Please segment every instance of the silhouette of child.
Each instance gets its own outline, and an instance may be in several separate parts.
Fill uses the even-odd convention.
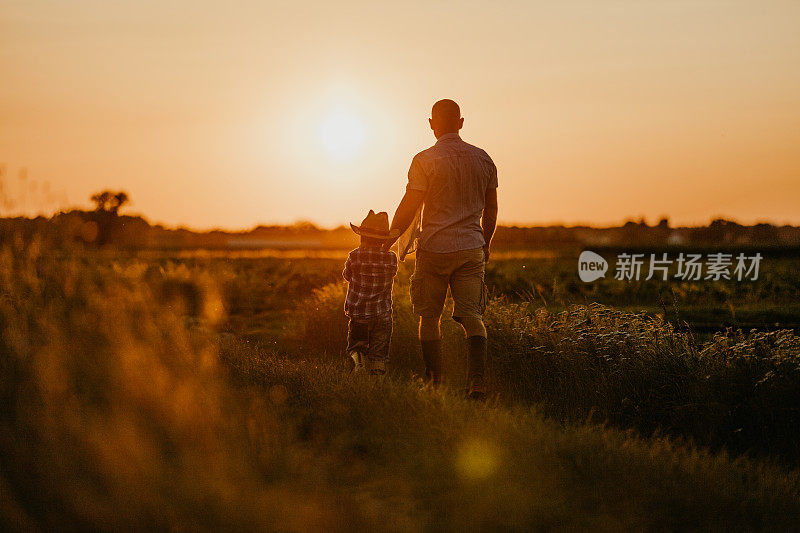
[[[343,277],[349,284],[345,305],[345,312],[349,319],[347,355],[353,360],[355,372],[367,372],[374,375],[385,374],[392,331],[392,301],[391,297],[393,281],[398,269],[398,262],[395,253],[384,249],[384,244],[397,238],[398,232],[390,230],[387,212],[374,213],[371,209],[359,227],[351,223],[352,230],[361,237],[361,244],[348,255],[343,272]]]

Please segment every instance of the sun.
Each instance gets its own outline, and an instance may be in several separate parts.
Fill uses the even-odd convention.
[[[318,137],[323,149],[328,156],[336,160],[343,161],[350,160],[357,156],[362,149],[366,139],[366,128],[364,122],[357,114],[346,108],[338,108],[330,111],[323,117],[318,129]]]

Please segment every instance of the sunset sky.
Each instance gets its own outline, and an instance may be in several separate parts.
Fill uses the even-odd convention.
[[[17,203],[0,207],[0,213],[48,211],[69,206],[89,206],[88,195],[104,188],[128,190],[134,202],[129,210],[170,226],[248,228],[260,223],[289,223],[303,218],[328,226],[360,220],[369,208],[393,212],[403,192],[411,156],[434,142],[426,120],[435,99],[452,98],[461,104],[465,122],[462,138],[487,150],[499,169],[501,223],[616,223],[643,216],[653,223],[664,214],[675,223],[705,223],[717,215],[746,221],[800,222],[800,1],[717,1],[411,2],[122,1],[2,0],[0,4],[0,164],[5,166],[5,189]]]

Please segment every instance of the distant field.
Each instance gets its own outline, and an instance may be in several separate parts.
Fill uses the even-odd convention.
[[[613,266],[604,279],[589,283],[581,282],[577,274],[578,249],[571,249],[495,251],[487,270],[487,283],[492,295],[516,302],[529,302],[533,306],[557,312],[575,304],[598,303],[623,310],[644,311],[653,316],[659,315],[680,327],[688,325],[699,335],[707,336],[724,328],[770,330],[800,328],[800,252],[795,248],[770,248],[758,250],[751,248],[725,248],[730,253],[759,251],[763,256],[757,281],[619,281],[614,279]],[[238,295],[233,299],[232,319],[250,322],[258,318],[253,312],[270,315],[290,307],[299,298],[328,283],[342,282],[340,272],[347,250],[306,251],[302,250],[187,250],[177,252],[154,251],[137,253],[135,257],[165,265],[182,265],[222,272],[237,279],[224,284]],[[671,258],[682,252],[706,252],[710,250],[672,247],[652,250],[594,249],[610,260],[623,250],[659,254],[667,250]],[[401,267],[399,281],[404,282],[413,270],[413,255]]]

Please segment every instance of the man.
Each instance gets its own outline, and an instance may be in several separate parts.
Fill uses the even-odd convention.
[[[495,229],[497,216],[497,172],[493,161],[485,151],[463,141],[458,134],[464,123],[458,104],[446,98],[434,104],[429,122],[437,141],[433,146],[417,154],[412,160],[405,194],[396,211],[390,228],[402,234],[413,221],[419,208],[423,206],[415,270],[411,280],[411,296],[414,313],[420,316],[419,335],[426,371],[426,380],[434,387],[441,382],[442,362],[440,322],[448,286],[454,299],[453,318],[464,327],[469,351],[467,383],[467,397],[474,399],[485,398],[484,377],[487,337],[482,317],[486,304],[485,265],[489,258],[489,246]]]

